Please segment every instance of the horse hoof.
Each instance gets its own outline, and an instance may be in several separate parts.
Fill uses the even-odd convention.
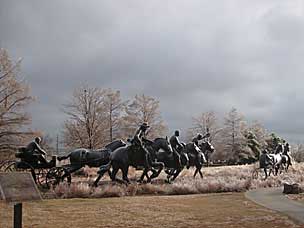
[[[165,183],[170,184],[172,184],[171,180],[167,179],[166,181],[165,179]]]

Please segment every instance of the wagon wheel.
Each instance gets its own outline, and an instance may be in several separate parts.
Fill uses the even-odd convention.
[[[55,168],[51,168],[47,173],[45,181],[48,188],[54,187],[60,183],[60,182],[64,182],[66,180],[70,185],[71,181],[71,175],[66,168],[62,167],[53,167]]]
[[[42,187],[43,187],[47,186],[46,181],[47,171],[49,170],[45,169],[38,169],[37,173],[36,171],[36,176],[37,184]]]
[[[8,160],[1,162],[0,167],[0,172],[5,172],[6,168],[11,165],[11,164],[17,162],[14,160]]]
[[[26,171],[28,169],[32,172],[34,172],[34,169],[29,163],[21,161],[22,162],[16,161],[12,161],[10,162],[6,165],[6,166],[4,170],[6,172],[15,172]]]
[[[19,172],[28,170],[30,171],[35,182],[36,184],[37,182],[37,180],[34,168],[28,163],[23,161],[19,162],[20,161],[8,161],[5,165],[4,172]]]
[[[258,179],[260,172],[260,168],[255,168],[252,173],[252,178],[254,179]]]

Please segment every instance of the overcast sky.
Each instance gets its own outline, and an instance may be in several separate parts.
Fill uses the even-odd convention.
[[[304,141],[304,58],[304,1],[268,0],[238,0],[221,1],[187,0],[183,1],[173,0],[130,1],[96,0],[24,1],[0,0],[0,47],[8,49],[13,58],[23,57],[22,73],[32,88],[32,93],[39,99],[30,108],[33,118],[33,127],[54,135],[60,132],[65,117],[60,110],[63,104],[71,95],[74,88],[85,83],[89,85],[120,90],[124,98],[131,98],[136,94],[144,93],[160,100],[162,115],[169,126],[171,132],[177,128],[185,132],[191,125],[191,118],[199,113],[211,110],[222,116],[235,106],[249,120],[260,120],[269,131],[274,131],[294,141]]]

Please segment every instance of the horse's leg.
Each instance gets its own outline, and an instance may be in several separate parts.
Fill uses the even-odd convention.
[[[111,179],[112,181],[116,181],[117,180],[116,176],[119,169],[119,166],[114,162],[113,161],[112,168],[112,172]]]
[[[71,184],[71,173],[75,172],[83,167],[81,166],[70,166],[66,171],[62,177],[62,181],[67,177],[68,184]]]
[[[201,178],[203,179],[203,175],[201,169],[202,168],[201,166],[198,170],[199,173]]]
[[[100,180],[107,171],[106,170],[104,171],[99,172],[99,174],[95,181],[94,182],[93,186],[96,187],[97,187],[97,185]]]
[[[287,162],[286,168],[286,172],[288,172],[288,169],[290,164],[288,163]]]
[[[158,168],[158,170],[154,172],[153,173],[150,177],[151,179],[155,178],[159,176],[164,167],[164,163],[160,162],[153,162],[152,164],[154,165],[152,166]]]
[[[171,178],[174,174],[176,170],[172,168],[171,167],[168,171],[167,173],[166,171],[167,175],[167,182],[170,183],[171,183]]]
[[[198,168],[196,166],[196,169],[194,173],[193,178],[195,178],[198,172]]]
[[[148,168],[145,168],[143,171],[143,172],[139,180],[137,181],[139,182],[143,182],[145,175],[149,181],[148,172],[149,171]]]
[[[264,170],[265,176],[264,180],[266,180],[268,176],[267,173],[267,168],[265,166]],[[270,174],[269,173],[269,175],[270,175]]]
[[[269,176],[270,178],[272,172],[274,174],[272,165],[269,169],[268,177]],[[266,170],[267,172],[267,169]]]
[[[170,180],[173,181],[174,181],[180,173],[182,170],[183,169],[179,168],[177,170],[176,168],[175,174],[174,174],[172,179]]]
[[[121,169],[122,171],[123,176],[123,180],[128,184],[130,183],[130,180],[128,178],[128,170],[129,166],[125,165],[127,166],[125,166]]]

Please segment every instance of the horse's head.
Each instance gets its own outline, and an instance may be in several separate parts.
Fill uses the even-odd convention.
[[[173,150],[169,141],[168,137],[164,138],[156,138],[154,141],[155,146],[156,144],[157,150],[161,150],[160,149],[162,150],[170,153],[174,151]]]
[[[203,152],[207,151],[211,153],[213,153],[215,149],[213,145],[208,141],[206,141],[201,144],[201,148]]]

